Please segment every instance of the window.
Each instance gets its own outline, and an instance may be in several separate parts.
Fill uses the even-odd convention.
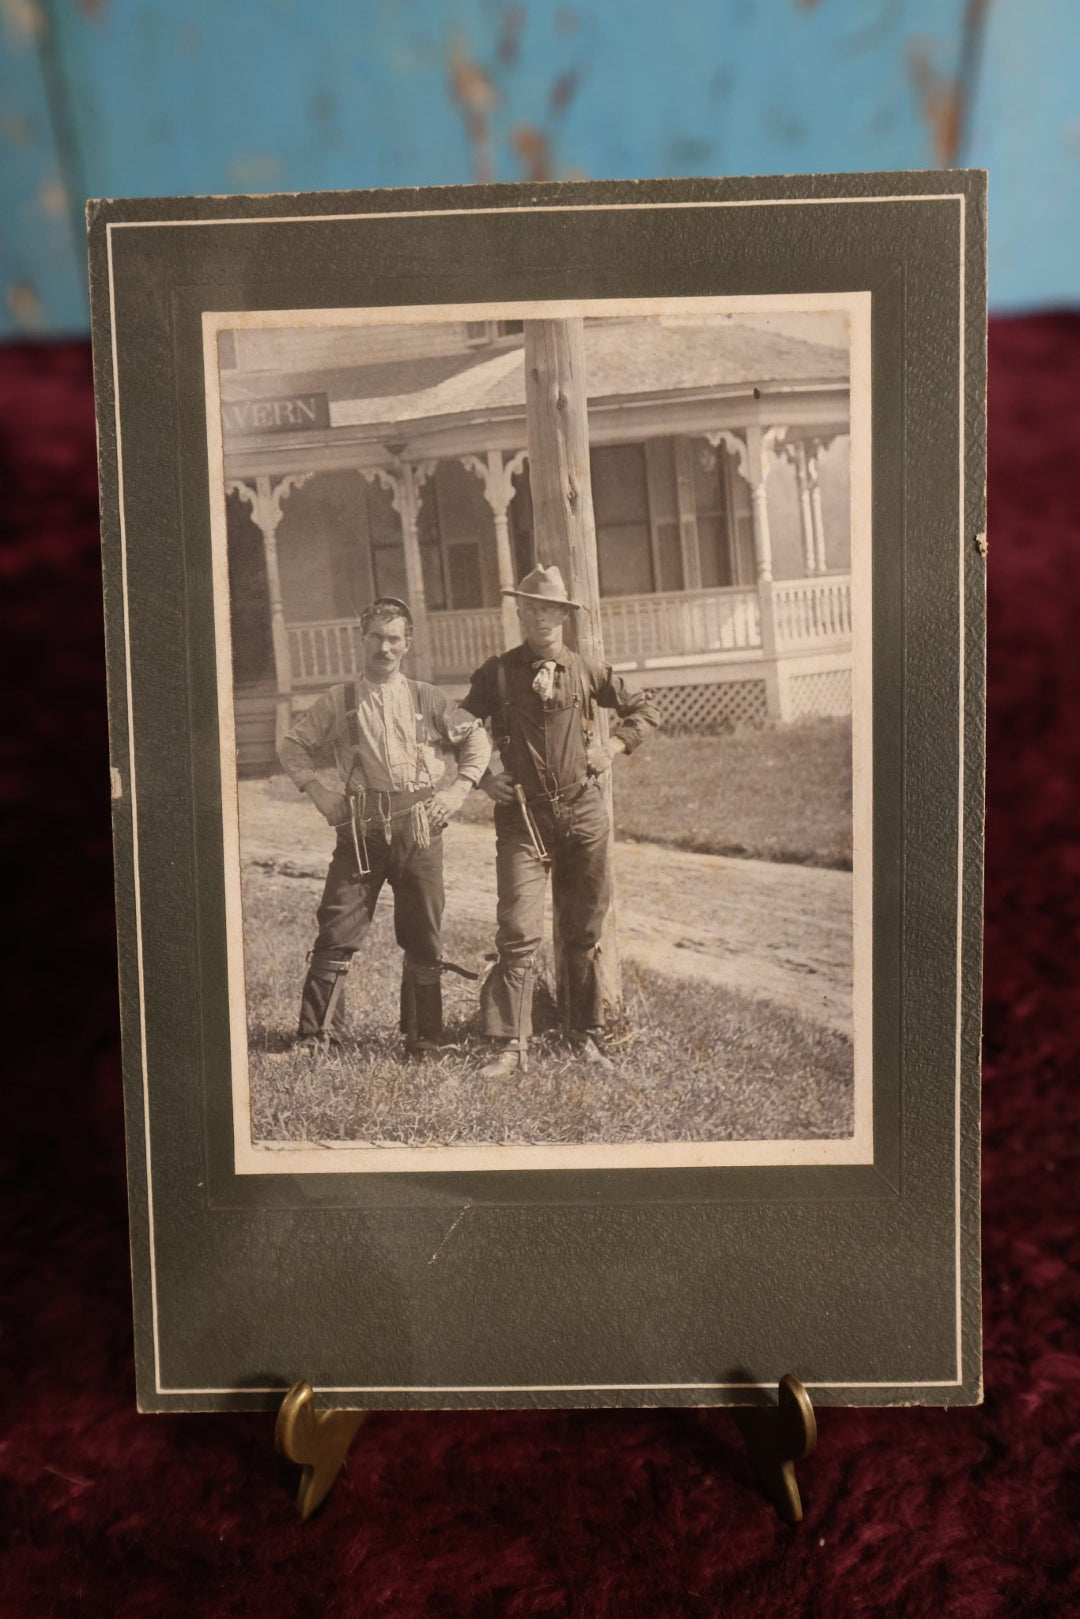
[[[715,449],[705,440],[695,440],[689,446],[694,462],[694,486],[701,582],[702,588],[721,588],[726,586],[752,584],[756,579],[750,494],[746,480],[738,474],[733,456],[722,445]]]
[[[602,595],[646,594],[655,589],[644,445],[633,444],[597,447],[590,456],[597,540],[600,590]]]
[[[447,546],[446,553],[450,596],[455,606],[479,606],[483,604],[483,590],[479,546],[474,542],[456,542]]]
[[[484,558],[480,536],[490,534],[491,520],[480,481],[456,460],[441,461],[424,487],[417,521],[429,608],[462,610],[485,606]]]
[[[657,582],[656,588],[662,591],[677,591],[684,588],[684,568],[682,552],[680,498],[678,484],[678,442],[670,439],[648,441],[645,446],[650,521],[652,530],[654,574]]]
[[[728,532],[727,481],[720,453],[707,442],[699,441],[693,445],[693,484],[697,523],[699,562],[702,588],[726,587],[733,583]]]
[[[731,475],[726,453],[714,450],[705,440],[680,437],[594,447],[590,454],[593,503],[597,540],[600,592],[602,596],[632,596],[753,582],[754,575],[748,492],[742,480]],[[533,566],[533,556],[543,562],[542,545],[534,551],[533,519],[527,471],[516,482],[517,496],[510,506],[511,531],[518,577]]]
[[[468,345],[478,347],[488,345],[500,338],[522,335],[525,327],[523,321],[507,320],[487,321],[477,321],[465,322],[465,340]]]
[[[591,454],[594,509],[597,533],[601,595],[628,595],[681,590],[685,582],[673,440],[665,439],[636,444],[597,447]]]
[[[533,514],[528,464],[513,479],[514,495],[509,508],[509,519],[514,566],[514,577],[518,581],[536,565],[533,525]]]

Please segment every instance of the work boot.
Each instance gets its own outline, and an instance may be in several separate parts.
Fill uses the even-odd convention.
[[[338,1052],[345,1048],[346,1038],[338,1028],[332,1028],[309,1031],[298,1034],[293,1042],[292,1051],[313,1053],[321,1051]]]
[[[512,1078],[524,1069],[523,1053],[519,1041],[505,1041],[496,1056],[481,1067],[479,1074],[481,1078],[498,1080]]]
[[[442,1038],[442,1014],[441,969],[439,965],[418,965],[406,961],[403,965],[400,1004],[400,1027],[405,1036],[405,1054],[419,1059],[438,1051]]]
[[[438,1056],[441,1048],[437,1041],[418,1036],[405,1038],[404,1051],[406,1059],[421,1062]]]
[[[575,1055],[586,1064],[597,1068],[611,1070],[615,1065],[603,1049],[601,1042],[602,1038],[602,1030],[589,1030],[587,1031],[571,1031],[569,1036]]]

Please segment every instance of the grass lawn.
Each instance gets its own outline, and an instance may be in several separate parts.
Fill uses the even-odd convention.
[[[616,836],[703,852],[850,870],[852,862],[852,774],[850,721],[829,717],[763,730],[743,730],[729,735],[675,738],[657,734],[631,757],[616,760],[614,768],[614,807]],[[484,794],[472,794],[461,815],[466,821],[490,820],[492,805]]]
[[[851,1133],[852,1050],[845,1036],[758,999],[718,989],[696,979],[668,977],[627,963],[623,968],[627,1023],[615,1033],[613,1071],[582,1067],[549,1023],[533,1040],[529,1073],[496,1086],[478,1073],[492,1048],[476,1032],[476,988],[450,976],[444,980],[448,1048],[435,1062],[405,1062],[396,1026],[401,955],[393,943],[389,894],[381,900],[372,931],[350,974],[351,1039],[341,1051],[296,1052],[290,1048],[320,884],[256,867],[245,868],[243,887],[253,1141],[344,1141],[409,1144],[646,1142],[835,1137]],[[451,960],[473,963],[490,944],[490,930],[449,920],[444,951]],[[551,1005],[538,995],[538,1026]]]

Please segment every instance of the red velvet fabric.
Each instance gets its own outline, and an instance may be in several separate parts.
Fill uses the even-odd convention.
[[[1080,318],[1048,317],[996,323],[991,334],[990,610],[985,1089],[986,1404],[978,1410],[822,1411],[818,1454],[800,1468],[807,1514],[798,1531],[782,1527],[757,1493],[730,1415],[725,1413],[382,1414],[370,1420],[325,1511],[307,1527],[294,1517],[291,1475],[274,1460],[269,1416],[139,1417],[134,1407],[111,884],[106,735],[90,363],[85,346],[22,346],[0,351],[0,438],[8,708],[0,746],[8,818],[9,1057],[2,1153],[4,1216],[0,1400],[0,1613],[16,1615],[444,1616],[633,1619],[637,1616],[910,1615],[971,1619],[1078,1613],[1080,1373],[1077,1350],[1077,1115],[1080,709]]]

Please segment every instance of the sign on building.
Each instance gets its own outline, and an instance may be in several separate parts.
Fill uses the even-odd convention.
[[[223,429],[226,436],[251,435],[256,433],[310,431],[330,428],[329,397],[324,391],[278,398],[228,401],[222,404]]]

